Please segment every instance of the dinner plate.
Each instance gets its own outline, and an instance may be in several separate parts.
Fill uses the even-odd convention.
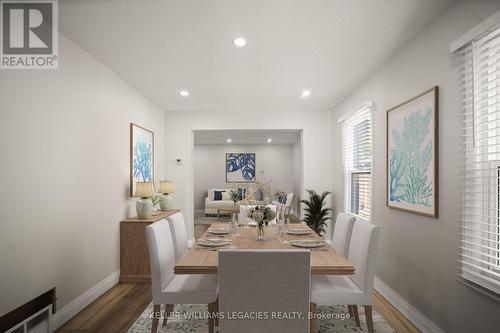
[[[203,239],[199,239],[202,241],[216,243],[220,243],[231,242],[231,240],[230,239],[218,238],[205,238]]]
[[[289,229],[285,232],[288,234],[293,235],[307,235],[312,233],[312,231],[311,230],[303,229]]]
[[[323,241],[317,240],[291,240],[290,243],[294,246],[304,248],[317,248],[323,246],[327,244]]]
[[[208,229],[208,233],[215,234],[229,234],[229,230],[225,229],[221,229],[211,228],[212,229]]]
[[[231,241],[227,240],[219,239],[201,239],[197,241],[197,245],[201,246],[210,247],[219,247],[226,246],[231,244]]]

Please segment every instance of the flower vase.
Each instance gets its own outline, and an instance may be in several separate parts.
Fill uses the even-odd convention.
[[[230,227],[230,231],[233,236],[239,236],[238,227],[238,216],[236,213],[232,213],[230,223],[229,221]]]
[[[264,240],[264,224],[258,224],[257,229],[256,227],[257,231],[257,240]]]

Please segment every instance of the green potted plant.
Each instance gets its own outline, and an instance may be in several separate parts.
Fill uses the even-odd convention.
[[[242,195],[241,197],[240,191],[236,190],[230,190],[228,193],[230,198],[234,203],[235,207],[237,203],[238,202],[242,200]]]
[[[152,202],[153,210],[152,214],[153,216],[158,215],[158,210],[157,206],[159,205],[161,199],[161,195],[160,194],[156,194],[150,199]]]
[[[242,199],[242,195],[238,189],[234,189],[227,192],[231,200],[233,201],[234,205],[234,210],[231,216],[230,229],[236,235],[238,235],[238,230],[237,232],[238,226],[237,217],[237,213],[239,209],[238,204]]]
[[[329,208],[324,208],[326,197],[332,192],[326,191],[320,195],[313,190],[307,190],[309,196],[309,200],[301,200],[299,201],[305,205],[304,212],[305,212],[303,221],[314,231],[319,235],[320,235],[326,231],[326,223],[330,218],[329,214],[332,210]]]

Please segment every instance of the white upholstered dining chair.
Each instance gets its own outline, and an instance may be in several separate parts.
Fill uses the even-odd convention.
[[[373,333],[372,306],[372,299],[375,271],[375,263],[380,227],[364,221],[356,221],[353,228],[350,246],[349,250],[348,259],[355,267],[355,274],[351,276],[338,276],[316,275],[312,277],[311,294],[311,302],[317,305],[337,305],[350,304],[350,310],[354,315],[357,327],[360,327],[359,316],[357,310],[357,305],[363,305],[365,308],[365,315],[369,333]]]
[[[285,218],[289,217],[292,205],[293,205],[294,195],[293,193],[288,193],[284,204],[284,216]]]
[[[173,242],[169,222],[163,219],[146,227],[146,234],[148,243],[152,282],[152,295],[154,307],[154,316],[151,333],[155,333],[158,327],[161,304],[165,305],[163,326],[165,326],[167,314],[173,310],[174,304],[208,304],[209,312],[216,312],[217,288],[217,275],[197,275],[195,274],[175,275],[173,271],[175,264],[175,259]],[[209,318],[209,333],[214,332],[214,321]]]
[[[355,221],[355,217],[347,213],[339,213],[336,220],[331,241],[331,246],[340,254],[346,258],[348,257],[349,246],[350,246],[352,232]]]
[[[304,250],[234,250],[224,249],[219,251],[219,308],[222,313],[256,313],[260,312],[269,314],[269,318],[255,319],[240,319],[220,318],[219,323],[220,333],[300,333],[309,332],[309,318],[280,320],[271,317],[270,313],[286,313],[299,312],[305,314],[309,313],[310,301],[310,251]]]
[[[285,209],[284,205],[283,205],[278,202],[277,204],[276,202],[276,221],[279,221],[284,219],[285,215]]]
[[[184,218],[182,212],[177,212],[167,218],[169,222],[173,240],[174,247],[175,257],[177,263],[185,254],[188,250],[188,239],[186,226]]]

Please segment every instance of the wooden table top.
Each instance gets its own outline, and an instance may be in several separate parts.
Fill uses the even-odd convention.
[[[329,244],[323,247],[316,249],[311,249],[311,270],[312,274],[323,275],[345,275],[354,274],[355,267],[342,256],[335,251]],[[203,250],[197,249],[195,245],[188,251],[184,257],[180,259],[174,269],[175,274],[217,274],[218,270],[218,251]],[[265,239],[258,241],[256,238],[256,227],[248,226],[238,227],[239,236],[224,235],[223,238],[232,239],[232,245],[239,249],[300,249],[293,246],[289,243],[283,243],[276,239],[274,227],[265,227]],[[323,239],[313,232],[309,235],[305,236],[286,235],[286,240],[307,239]],[[199,239],[212,238],[221,238],[217,235],[209,234],[207,230]],[[310,229],[307,225],[301,223],[299,224],[292,224],[292,228],[299,228]],[[227,223],[216,223],[216,225],[227,225]]]
[[[134,217],[123,220],[120,222],[131,223],[129,222],[136,223],[153,223],[161,220],[166,218],[171,215],[176,214],[174,213],[180,212],[180,209],[169,209],[171,210],[164,211],[160,211],[155,215],[154,215],[147,219],[139,219],[138,217]]]

